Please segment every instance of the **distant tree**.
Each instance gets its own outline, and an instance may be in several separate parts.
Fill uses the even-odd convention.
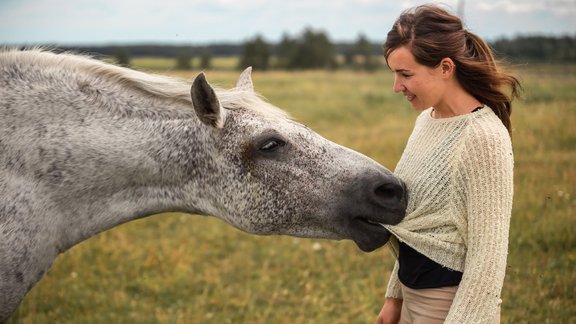
[[[277,46],[275,51],[276,61],[276,67],[282,69],[288,69],[291,67],[293,58],[297,55],[298,51],[298,41],[285,33]]]
[[[120,47],[116,49],[115,53],[116,63],[121,66],[128,67],[130,66],[130,56],[128,52],[125,48],[121,47]]]
[[[243,69],[251,65],[253,69],[260,70],[267,70],[269,67],[270,58],[271,54],[270,45],[264,41],[262,37],[258,35],[255,38],[244,43],[243,50],[239,64],[238,68]]]
[[[557,40],[560,45],[561,43],[561,48],[558,50],[557,57],[559,61],[564,62],[576,62],[576,37],[571,37],[566,35]]]
[[[365,35],[361,34],[358,37],[358,38],[354,44],[353,51],[353,64],[355,68],[364,70],[369,71],[373,71],[377,69],[378,65],[377,61],[373,58],[373,46],[371,42],[367,39]]]
[[[324,68],[333,69],[337,67],[337,63],[335,57],[336,52],[335,47],[324,32],[314,30],[307,28],[302,33],[299,38],[293,39],[285,35],[277,49],[277,53],[279,60],[279,65],[288,69],[311,69]]]
[[[355,62],[355,54],[352,50],[347,48],[344,52],[344,64],[348,66],[352,66]]]
[[[303,33],[298,48],[298,53],[292,62],[294,67],[298,69],[301,68],[305,69],[320,68],[333,68],[336,66],[335,55],[335,48],[325,33],[320,31],[316,32],[308,27]]]
[[[210,69],[211,65],[212,56],[210,50],[206,48],[202,50],[200,57],[200,68],[201,70],[205,70]]]
[[[519,36],[512,39],[503,38],[495,41],[490,44],[494,49],[498,57],[517,62],[546,62],[553,63],[576,62],[576,37],[572,36],[555,37],[539,36]]]
[[[192,68],[192,57],[189,53],[183,52],[177,56],[176,61],[176,66],[175,68],[179,70],[191,70]]]

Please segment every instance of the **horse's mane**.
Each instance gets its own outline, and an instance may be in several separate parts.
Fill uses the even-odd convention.
[[[106,63],[87,55],[69,52],[57,53],[41,48],[30,48],[23,50],[4,48],[0,48],[0,63],[15,62],[22,64],[30,63],[43,66],[56,66],[63,69],[86,71],[98,77],[106,79],[157,97],[180,101],[192,106],[190,91],[191,83],[181,79],[167,76],[147,73]],[[273,118],[285,118],[289,115],[282,110],[270,104],[257,93],[236,88],[228,89],[213,87],[222,106],[227,109],[251,109]]]

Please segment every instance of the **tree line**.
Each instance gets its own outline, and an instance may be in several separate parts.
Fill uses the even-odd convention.
[[[202,69],[210,68],[211,57],[233,56],[239,57],[238,70],[250,66],[258,70],[281,69],[289,70],[350,68],[371,71],[382,67],[382,42],[373,42],[361,33],[354,42],[331,42],[327,32],[307,28],[295,36],[284,34],[278,43],[267,42],[260,34],[239,44],[213,44],[200,46],[170,45],[142,45],[120,46],[80,47],[59,48],[63,50],[70,50],[111,57],[116,57],[119,64],[128,65],[131,57],[168,57],[176,59],[176,69],[192,69],[191,60],[199,59],[198,67]],[[544,63],[576,63],[576,36],[518,36],[514,38],[504,38],[489,42],[498,58],[513,63],[539,62]]]
[[[572,63],[576,62],[576,36],[570,36],[567,35],[558,37],[536,36],[519,36],[512,39],[500,39],[490,43],[497,55],[514,62],[519,63],[534,62],[557,63]]]

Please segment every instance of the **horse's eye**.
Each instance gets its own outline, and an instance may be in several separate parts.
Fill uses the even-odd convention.
[[[267,140],[260,145],[259,150],[263,152],[268,153],[274,152],[280,148],[286,145],[286,142],[280,139],[274,138]]]

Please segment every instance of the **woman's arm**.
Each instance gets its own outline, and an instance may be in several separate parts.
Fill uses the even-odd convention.
[[[386,293],[386,300],[375,322],[377,324],[394,324],[399,323],[403,299],[402,301],[402,294],[398,277],[398,269],[399,265],[397,260],[391,273]]]
[[[467,249],[463,277],[445,323],[492,323],[500,302],[500,296],[505,275],[513,191],[513,158],[510,140],[507,133],[478,127],[471,130],[473,140],[465,146],[462,155],[461,181],[455,181],[456,190],[463,190],[466,198],[467,218]]]

